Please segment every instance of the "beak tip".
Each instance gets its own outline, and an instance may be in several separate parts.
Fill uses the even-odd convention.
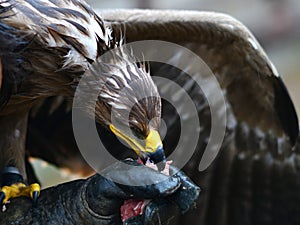
[[[165,166],[166,160],[165,154],[163,149],[162,147],[158,147],[156,151],[155,152],[148,155],[151,161],[158,166],[159,170],[163,170]]]

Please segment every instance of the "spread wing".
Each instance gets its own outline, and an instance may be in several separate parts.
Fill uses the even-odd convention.
[[[248,29],[238,21],[227,15],[210,12],[176,11],[118,10],[112,11],[100,11],[99,13],[112,27],[116,36],[124,34],[127,42],[146,40],[162,40],[176,43],[189,48],[203,59],[216,76],[223,90],[235,116],[238,122],[244,122],[249,126],[253,128],[258,128],[264,131],[270,131],[278,136],[286,134],[294,144],[298,135],[298,121],[294,106],[285,87],[274,66],[258,42]]]

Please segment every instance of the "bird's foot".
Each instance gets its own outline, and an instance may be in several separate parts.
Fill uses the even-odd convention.
[[[0,193],[0,203],[1,201],[3,205],[4,204],[8,203],[9,199],[23,196],[32,198],[34,204],[36,204],[40,193],[40,185],[36,183],[30,185],[26,185],[21,174],[19,172],[15,167],[8,167],[3,170],[1,178],[1,183],[2,187]]]
[[[35,204],[37,201],[38,197],[40,193],[40,185],[36,183],[27,186],[23,183],[15,183],[17,184],[13,184],[10,186],[4,186],[1,188],[0,197],[0,201],[2,201],[2,204],[6,204],[9,200],[9,199],[23,196],[30,197],[33,201]]]

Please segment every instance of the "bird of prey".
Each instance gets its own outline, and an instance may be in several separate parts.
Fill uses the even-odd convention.
[[[297,221],[297,213],[292,219],[293,212],[298,209],[299,172],[297,168],[299,164],[299,145],[293,145],[298,133],[298,122],[293,105],[275,69],[249,30],[229,16],[217,13],[182,11],[132,10],[98,11],[113,31],[124,33],[127,41],[154,39],[171,41],[187,47],[201,55],[215,72],[222,84],[227,105],[227,134],[217,159],[207,170],[198,172],[198,168],[211,130],[209,106],[199,87],[184,72],[165,65],[161,66],[150,62],[151,75],[163,77],[177,82],[189,95],[197,108],[201,129],[199,141],[193,156],[183,169],[204,190],[197,204],[197,209],[185,216],[172,220],[171,224],[220,224],[224,225],[241,224],[296,224],[291,221]],[[72,171],[87,173],[91,171],[80,156],[73,136],[64,134],[72,132],[71,115],[67,102],[61,103],[61,99],[53,98],[47,100],[42,106],[36,116],[30,119],[28,141],[28,154],[45,160]],[[192,112],[180,119],[177,110],[165,101],[162,101],[162,117],[168,128],[167,133],[163,141],[165,151],[169,154],[176,146],[181,129],[179,120],[184,119],[185,124],[195,123]],[[100,136],[115,157],[122,157],[124,147],[116,142],[113,136],[100,127]],[[175,94],[174,90],[166,85],[161,85],[158,90]],[[186,106],[180,97],[175,100],[181,106]],[[230,79],[227,84],[221,76]],[[276,116],[273,122],[269,121],[272,115]],[[186,136],[187,147],[190,133]],[[50,126],[53,124],[60,124],[60,126]],[[202,77],[200,72],[196,77]],[[182,151],[186,150],[183,144]]]
[[[25,179],[24,158],[24,145],[28,112],[36,103],[40,99],[60,95],[70,97],[74,94],[74,87],[83,73],[90,70],[93,72],[102,65],[96,58],[122,42],[118,39],[123,38],[128,42],[154,39],[174,42],[191,49],[205,61],[219,81],[229,105],[237,121],[243,122],[249,126],[288,140],[293,145],[298,135],[298,121],[295,110],[287,91],[275,68],[249,30],[233,18],[222,14],[212,13],[177,11],[104,11],[99,13],[105,20],[98,16],[85,4],[81,1],[10,1],[2,3],[1,24],[1,37],[7,43],[14,42],[10,45],[0,46],[3,71],[1,94],[4,101],[8,101],[1,110],[1,135],[5,133],[6,137],[1,140],[0,150],[5,159],[0,162],[1,167],[17,167]],[[140,157],[145,157],[147,146],[139,144],[140,139],[132,137],[111,125],[109,99],[115,97],[113,83],[122,83],[124,74],[134,71],[133,77],[137,76],[147,80],[143,89],[150,88],[156,97],[157,90],[150,78],[145,66],[131,65],[129,69],[115,76],[116,82],[108,82],[105,87],[105,94],[99,96],[96,108],[96,118],[98,122],[126,141],[136,152]],[[150,157],[156,158],[153,154],[158,153],[160,161],[164,158],[161,140],[157,132],[159,121],[155,121],[150,128],[148,122],[154,118],[160,118],[160,98],[154,98],[150,101],[146,101],[134,110],[139,116],[132,119],[132,128],[137,136],[142,136],[145,141],[150,134],[155,137],[154,145],[150,146],[151,152]],[[189,82],[177,73],[167,72],[163,75],[172,79],[177,79],[183,85]],[[119,51],[117,59],[124,58],[120,63],[126,62],[128,56]],[[120,61],[116,61],[114,65],[108,65],[104,68],[114,70]],[[188,91],[196,92],[194,85],[187,85]],[[122,104],[122,99],[115,101]]]

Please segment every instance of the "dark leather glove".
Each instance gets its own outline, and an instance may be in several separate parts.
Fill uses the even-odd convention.
[[[174,216],[177,211],[185,212],[193,205],[199,194],[199,188],[194,184],[181,172],[171,176],[164,175],[143,165],[140,165],[135,162],[129,162],[132,166],[127,166],[119,162],[108,167],[102,172],[102,176],[97,174],[86,180],[78,180],[47,189],[41,192],[38,207],[32,207],[31,202],[26,198],[13,199],[11,203],[7,206],[7,211],[0,216],[0,224],[99,224],[104,225],[121,224],[120,208],[125,199],[153,199],[145,208],[143,215],[128,219],[122,224],[130,224],[134,225],[141,224],[160,224],[168,224],[168,220]],[[134,184],[139,186],[125,185],[127,184]]]
[[[134,166],[127,167],[120,163],[117,163],[109,167],[102,172],[107,178],[112,178],[115,182],[115,183],[103,180],[90,187],[95,186],[99,187],[98,195],[88,196],[92,199],[102,199],[101,203],[101,207],[99,207],[99,200],[95,201],[91,207],[95,209],[99,208],[98,214],[109,216],[113,217],[116,222],[120,219],[120,208],[124,200],[129,199],[152,199],[152,201],[146,205],[144,212],[141,216],[134,217],[126,220],[124,224],[136,225],[141,224],[153,225],[160,224],[167,224],[170,219],[175,216],[178,211],[184,213],[190,209],[195,204],[200,192],[200,188],[193,183],[183,172],[176,172],[179,170],[174,167],[170,166],[170,174],[174,174],[171,176],[167,176],[159,172],[142,165],[135,162],[126,162],[129,164]],[[154,182],[160,181],[158,184]],[[129,185],[123,185],[127,183]]]
[[[183,214],[187,212],[190,208],[196,207],[195,203],[199,196],[200,192],[200,188],[191,181],[183,172],[178,170],[176,167],[170,166],[170,171],[171,177],[179,179],[180,185],[173,193],[170,193],[163,197],[154,198],[145,208],[143,215],[126,220],[123,224],[138,225],[155,225],[160,224],[165,225],[169,224],[169,221],[179,213]]]

